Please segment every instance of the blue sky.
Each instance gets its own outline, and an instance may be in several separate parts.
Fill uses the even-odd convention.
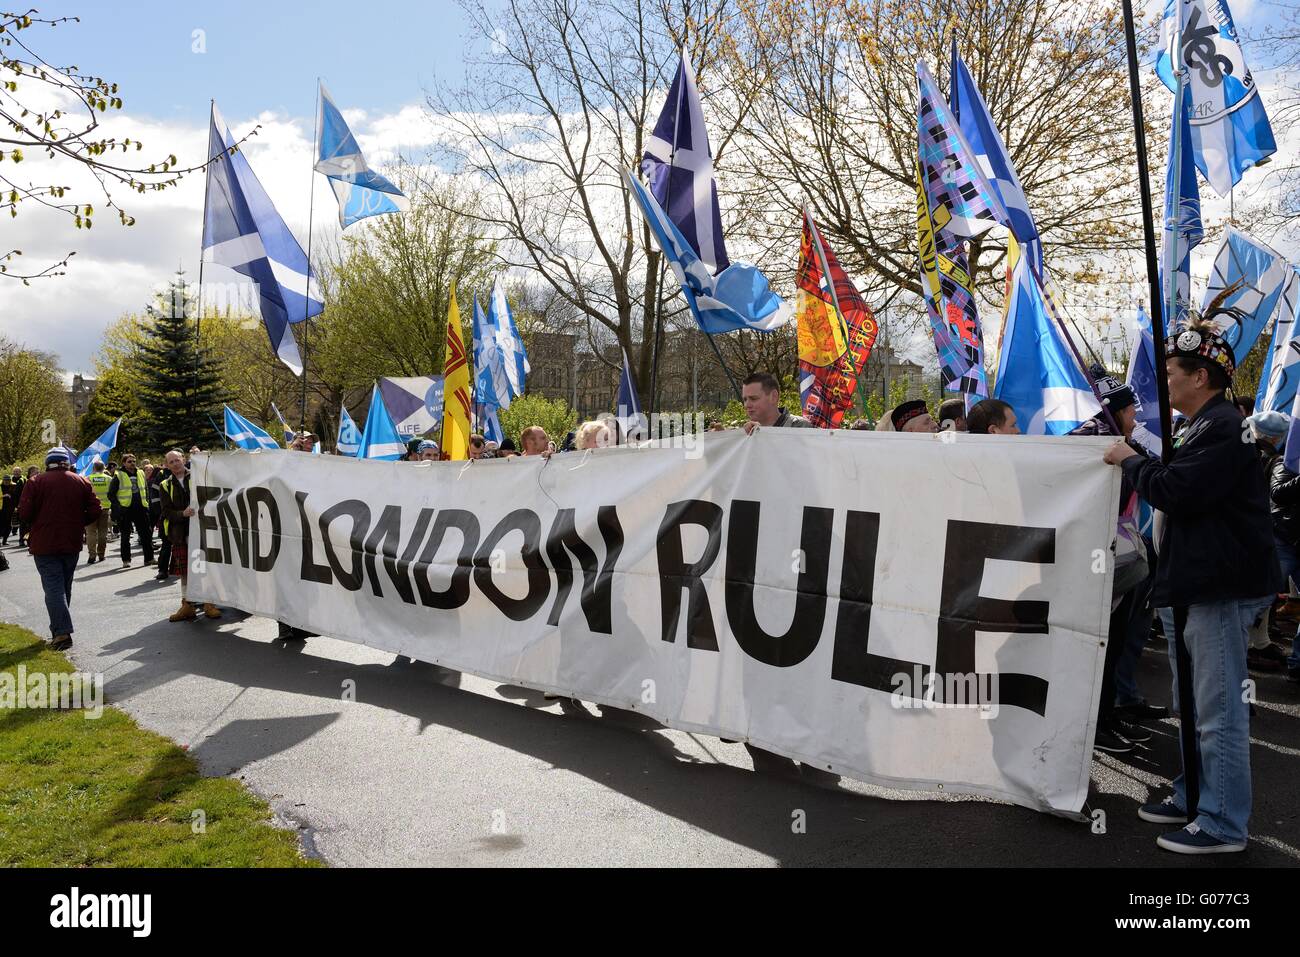
[[[314,111],[315,77],[321,76],[342,105],[384,113],[423,99],[422,90],[438,79],[455,82],[460,75],[466,23],[459,6],[451,0],[420,2],[389,0],[259,0],[231,0],[210,4],[155,0],[100,1],[65,6],[82,20],[53,30],[36,27],[27,35],[55,65],[74,64],[120,85],[126,112],[173,120],[205,122],[210,97],[215,97],[226,116],[250,116],[267,109],[307,117]],[[195,30],[201,30],[206,52],[194,53]],[[55,14],[54,7],[42,7],[42,13]]]

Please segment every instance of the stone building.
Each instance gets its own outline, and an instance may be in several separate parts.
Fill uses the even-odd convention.
[[[68,393],[76,419],[85,414],[98,385],[98,380],[85,378],[79,374],[74,374],[71,386]]]

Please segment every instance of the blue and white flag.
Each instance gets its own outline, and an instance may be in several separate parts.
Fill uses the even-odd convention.
[[[495,280],[490,300],[486,325],[493,333],[501,367],[504,373],[507,389],[505,397],[498,390],[496,397],[501,407],[507,407],[510,400],[524,393],[527,375],[531,370],[524,344],[512,315],[499,275]]]
[[[959,54],[955,33],[952,42],[952,68],[950,94],[950,106],[975,159],[1005,207],[1010,219],[1010,228],[1023,248],[1023,254],[1029,256],[1031,266],[1036,276],[1042,277],[1042,245],[1028,202],[1003,141],[980,92]]]
[[[236,447],[249,450],[268,449],[280,449],[281,447],[272,436],[264,430],[233,410],[228,405],[224,407],[225,418],[224,425],[225,435]]]
[[[120,417],[77,457],[75,469],[81,476],[89,476],[96,461],[107,463],[109,454],[116,447],[122,417]]]
[[[504,440],[504,433],[499,420],[498,407],[489,405],[483,405],[475,404],[475,416],[479,433],[483,435],[485,441],[499,443]]]
[[[1287,437],[1283,455],[1284,467],[1294,473],[1300,473],[1300,392],[1296,397],[1290,410],[1291,422]]]
[[[320,86],[315,171],[327,176],[338,201],[341,227],[345,228],[368,216],[409,210],[409,200],[391,181],[369,168],[352,133],[322,82]]]
[[[728,266],[710,147],[700,99],[691,65],[684,53],[653,132],[647,142],[641,166],[652,194],[706,268],[715,276]]]
[[[1256,398],[1256,411],[1276,411],[1287,412],[1291,409],[1300,381],[1300,272],[1295,265],[1288,265],[1278,304],[1275,310],[1276,319],[1272,341],[1261,376]]]
[[[307,256],[269,199],[242,151],[231,152],[235,142],[213,103],[210,120],[209,157],[218,157],[207,166],[205,214],[202,243],[202,261],[224,266],[253,280],[259,297],[259,310],[275,353],[298,376],[302,371],[302,362],[289,325],[319,314],[323,309],[323,298],[310,272]]]
[[[1241,365],[1276,311],[1281,299],[1289,268],[1282,255],[1229,225],[1215,258],[1203,304],[1203,309],[1225,289],[1240,284],[1236,291],[1228,296],[1221,305],[1239,310],[1244,315],[1240,322],[1218,321],[1220,332],[1232,348],[1235,359]]]
[[[1157,456],[1162,455],[1162,433],[1156,376],[1155,351],[1151,321],[1145,310],[1139,304],[1137,313],[1138,327],[1129,364],[1127,382],[1134,392],[1137,421],[1132,435],[1132,439]]]
[[[295,431],[290,429],[280,411],[273,401],[270,406],[280,423],[284,437],[284,441],[286,448],[296,437]]]
[[[681,287],[697,324],[705,333],[718,334],[743,329],[767,332],[786,324],[795,312],[773,292],[765,276],[754,266],[734,262],[715,276],[695,254],[692,248],[653,197],[630,171],[624,171],[624,179]]]
[[[398,432],[389,412],[384,403],[378,383],[373,389],[364,429],[356,454],[359,459],[385,460],[392,461],[401,460],[407,453],[406,443]]]
[[[1032,435],[1065,434],[1099,413],[1101,409],[1088,380],[1065,343],[1045,301],[1044,294],[1025,257],[1021,256],[1016,264],[993,396],[1007,402],[1014,408],[1022,433]]]
[[[341,404],[340,417],[336,450],[339,454],[355,456],[359,448],[361,440],[361,433],[345,406]]]
[[[1172,120],[1171,145],[1166,181],[1163,262],[1161,269],[1161,284],[1166,330],[1175,330],[1186,326],[1190,304],[1190,253],[1203,239],[1200,198],[1190,138],[1189,110],[1190,102],[1188,90],[1184,86],[1182,110],[1175,104]],[[1169,281],[1174,281],[1174,311],[1169,310]],[[1175,137],[1179,138],[1179,161],[1176,170],[1173,144]]]
[[[618,391],[616,416],[624,441],[629,437],[644,438],[648,432],[648,424],[641,411],[638,393],[627,354],[624,350]]]
[[[1156,61],[1156,72],[1169,90],[1176,90],[1175,65],[1181,61],[1191,102],[1191,142],[1196,165],[1219,196],[1227,196],[1246,170],[1264,161],[1276,151],[1276,144],[1256,83],[1245,61],[1227,0],[1166,0],[1162,29],[1162,50]]]

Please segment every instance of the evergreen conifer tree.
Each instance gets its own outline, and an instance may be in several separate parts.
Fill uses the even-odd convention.
[[[197,326],[190,318],[197,314],[191,290],[181,270],[148,311],[152,321],[146,325],[147,336],[140,348],[137,390],[142,409],[136,443],[151,452],[163,452],[172,448],[187,450],[194,445],[209,449],[220,443],[219,427],[226,398],[217,362],[198,346]]]

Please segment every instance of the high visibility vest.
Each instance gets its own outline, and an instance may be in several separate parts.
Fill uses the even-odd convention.
[[[173,475],[169,474],[160,484],[160,490],[166,493],[169,497],[175,494],[172,488],[176,483],[176,479]],[[169,535],[170,525],[169,519],[163,517],[162,524],[162,534],[165,536]]]
[[[109,504],[108,490],[111,483],[111,478],[105,473],[102,472],[98,473],[93,473],[87,478],[92,486],[97,497],[103,507],[108,508]]]
[[[118,472],[119,484],[117,496],[119,506],[125,508],[130,507],[132,499],[132,486],[138,492],[141,503],[147,507],[148,500],[146,482],[142,471],[137,470],[133,477],[123,469]]]

